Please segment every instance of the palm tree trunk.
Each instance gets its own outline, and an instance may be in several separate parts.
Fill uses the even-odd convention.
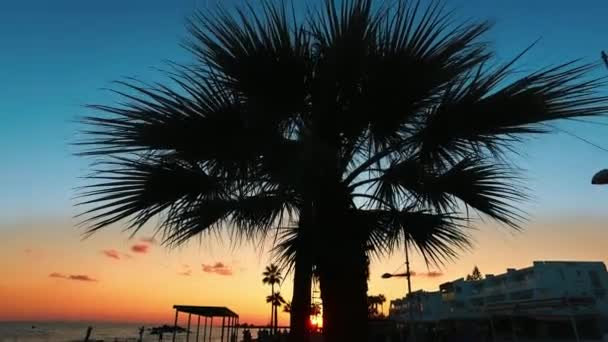
[[[274,308],[274,334],[276,335],[278,331],[278,305],[275,305]]]
[[[270,326],[272,326],[274,319],[274,303],[275,302],[271,301],[271,313],[270,322]],[[274,283],[272,283],[271,286],[271,298],[274,294]]]
[[[313,262],[318,269],[323,307],[323,328],[324,342],[338,342],[367,341],[368,336],[367,271],[366,240],[368,236],[367,225],[354,215],[349,191],[342,182],[341,171],[333,169],[339,165],[339,162],[328,162],[316,188],[313,226],[316,236],[320,239],[315,239],[315,253]],[[324,152],[332,156],[330,149]]]
[[[302,210],[300,214],[300,220],[298,230],[298,248],[295,258],[294,273],[293,294],[291,304],[289,342],[309,342],[309,332],[308,325],[310,317],[309,313],[311,304],[312,259],[311,251],[311,247],[309,236],[311,227],[307,226],[308,222],[307,214],[307,210]]]
[[[319,211],[319,217],[323,234],[320,244],[320,257],[317,261],[317,266],[319,270],[321,293],[323,304],[323,329],[325,342],[359,341],[366,341],[368,332],[367,326],[368,322],[367,288],[368,268],[365,243],[367,236],[364,226],[343,207],[337,208],[321,207]]]
[[[325,257],[319,263],[321,294],[323,302],[324,336],[324,342],[359,341],[367,341],[367,281],[365,269],[365,251],[361,248],[357,248],[359,241],[347,240],[343,239],[340,246],[336,246],[336,250],[331,257]]]

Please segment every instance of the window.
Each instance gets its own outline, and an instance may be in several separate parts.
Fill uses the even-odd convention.
[[[524,291],[520,291],[514,292],[510,294],[510,298],[513,300],[523,300],[530,299],[532,298],[534,294],[534,290],[522,290]]]
[[[471,299],[471,305],[476,306],[483,306],[484,302],[483,298],[473,298],[475,299]]]
[[[599,289],[603,288],[598,275],[596,271],[589,271],[588,273],[591,283],[594,288],[599,288]]]
[[[505,299],[505,295],[503,294],[499,295],[488,296],[485,301],[488,303],[492,303],[504,301]]]

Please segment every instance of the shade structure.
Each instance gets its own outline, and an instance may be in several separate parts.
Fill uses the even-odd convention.
[[[180,312],[188,315],[188,324],[186,332],[186,341],[189,342],[191,333],[190,328],[192,315],[197,316],[196,333],[192,341],[212,341],[213,321],[215,317],[217,322],[221,321],[220,342],[231,342],[237,340],[238,332],[239,317],[237,313],[225,307],[208,306],[174,305],[175,313],[175,321],[174,326],[177,326],[178,318]],[[200,335],[201,318],[204,318],[202,340],[199,340]],[[172,341],[175,341],[176,333],[174,329]],[[217,341],[217,336],[213,336],[213,341]]]
[[[608,169],[603,169],[595,174],[592,179],[592,184],[600,185],[604,185],[608,184]]]

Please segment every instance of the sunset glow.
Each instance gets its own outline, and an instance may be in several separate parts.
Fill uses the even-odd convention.
[[[28,323],[38,321],[126,322],[140,324],[172,324],[174,317],[173,305],[224,306],[239,314],[240,323],[268,326],[272,310],[266,299],[272,288],[261,281],[264,268],[278,259],[272,252],[279,235],[276,230],[250,241],[236,240],[231,226],[197,237],[174,249],[164,245],[154,217],[137,231],[126,229],[124,220],[85,237],[81,220],[84,206],[77,206],[80,187],[89,184],[83,179],[97,165],[76,153],[83,152],[74,143],[83,136],[79,119],[94,112],[86,104],[112,105],[124,100],[105,88],[113,88],[113,81],[129,78],[171,86],[175,84],[157,69],[172,69],[163,60],[189,66],[196,59],[180,45],[187,36],[184,20],[196,10],[217,4],[231,8],[241,0],[128,1],[38,0],[32,2],[9,1],[0,13],[0,35],[5,53],[0,55],[0,75],[4,84],[0,108],[0,272],[0,321]],[[501,274],[508,268],[525,268],[537,260],[608,261],[608,187],[591,185],[591,175],[608,166],[606,117],[592,123],[571,121],[555,123],[559,133],[522,140],[512,158],[518,169],[524,169],[522,182],[531,196],[516,207],[521,210],[521,231],[478,217],[471,207],[471,226],[464,229],[472,238],[473,247],[457,251],[458,257],[434,265],[416,250],[409,250],[412,290],[437,290],[440,284],[466,276],[477,265],[482,274]],[[580,58],[587,63],[599,62],[600,51],[607,48],[605,10],[592,10],[564,1],[537,0],[528,2],[450,0],[448,8],[455,7],[462,22],[488,19],[498,24],[482,41],[489,41],[500,63],[508,61],[537,40],[535,47],[513,66],[517,72],[549,67]],[[403,243],[388,255],[370,255],[368,295],[384,295],[383,314],[387,316],[391,301],[406,295],[406,277],[381,278],[382,273],[406,273]],[[318,254],[333,262],[342,238],[357,242],[361,258],[351,258],[347,248],[346,259],[363,260],[362,243],[350,236],[352,226],[339,227],[332,243],[320,244],[326,253]],[[274,286],[288,303],[292,298],[293,274],[283,274],[285,280]],[[301,135],[314,147],[295,150],[307,157],[325,145],[305,134]],[[313,187],[321,176],[338,165],[334,159],[324,158],[331,167],[311,170]],[[308,1],[293,0],[296,16],[304,15]],[[278,308],[278,326],[289,326],[289,314]],[[310,201],[311,212],[324,212],[323,218],[333,218],[334,210],[316,211],[319,201]],[[311,326],[324,327],[321,314],[309,317]],[[590,71],[591,77],[606,77],[606,68]],[[365,121],[356,131],[371,132],[374,126]],[[399,128],[420,125],[416,111],[414,124],[397,122]],[[326,238],[322,229],[313,229],[316,241]],[[365,136],[348,147],[355,150],[360,141],[376,141]],[[347,189],[336,176],[336,186],[321,189]],[[330,312],[326,310],[326,332],[331,324]],[[367,164],[380,169],[384,161]],[[288,157],[276,165],[291,165]],[[291,167],[299,175],[304,168]],[[345,93],[365,88],[358,85]],[[220,193],[241,194],[231,189]],[[199,200],[201,196],[179,196]],[[342,282],[332,289],[346,288]],[[187,315],[182,315],[179,323],[183,325]],[[415,101],[416,107],[429,101]],[[291,110],[300,117],[304,117],[299,110]],[[441,112],[434,108],[423,113]],[[318,268],[328,272],[336,268]]]

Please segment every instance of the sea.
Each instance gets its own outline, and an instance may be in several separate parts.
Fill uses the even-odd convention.
[[[0,322],[0,342],[61,342],[84,341],[87,329],[89,326],[93,327],[89,341],[119,342],[137,342],[139,330],[142,324],[124,323],[107,323],[103,322],[99,323],[75,322]],[[145,329],[142,341],[146,342],[159,341],[159,335],[151,335],[148,329],[153,327],[144,325]],[[211,341],[216,342],[220,341],[221,335],[221,327],[214,327],[212,330]],[[196,341],[196,326],[191,327],[190,341]],[[181,333],[176,335],[176,341],[186,341],[186,333]],[[164,334],[163,341],[167,342],[171,341],[172,334]],[[200,330],[199,341],[203,341],[203,327],[201,326]],[[254,338],[258,332],[253,328],[251,332]],[[242,333],[239,332],[238,340],[242,341]],[[225,332],[224,341],[227,337],[227,332]],[[207,334],[206,341],[210,338]]]

